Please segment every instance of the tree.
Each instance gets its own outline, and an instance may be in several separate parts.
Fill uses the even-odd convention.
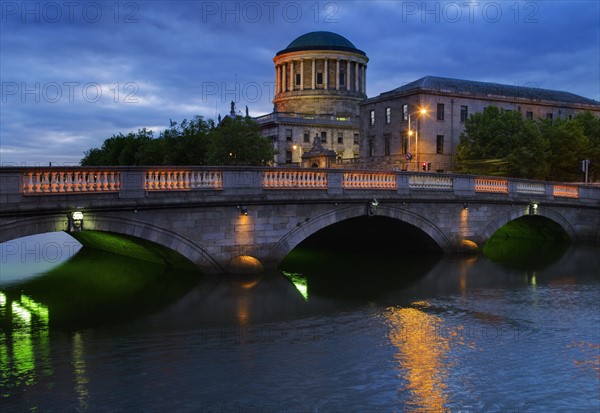
[[[580,122],[559,119],[554,121],[546,120],[540,122],[540,128],[543,134],[549,143],[550,151],[549,157],[550,169],[547,178],[551,180],[560,181],[576,181],[581,179],[581,172],[579,160],[586,159],[589,146],[589,139],[584,133],[584,129]]]
[[[600,180],[600,117],[589,111],[583,112],[576,115],[573,120],[583,128],[583,133],[588,139],[588,147],[585,154],[587,157],[591,162],[589,169],[589,179],[592,181],[596,181]]]
[[[519,112],[511,111],[505,111],[493,106],[489,106],[482,112],[471,115],[465,124],[465,130],[461,135],[459,144],[457,148],[457,166],[459,171],[467,173],[508,176],[533,179],[544,179],[548,170],[547,153],[548,145],[534,122],[524,119]]]
[[[272,160],[274,152],[272,142],[260,135],[258,126],[250,117],[227,117],[217,128],[212,121],[205,121],[200,115],[189,121],[185,119],[180,123],[170,120],[170,126],[159,134],[158,138],[153,138],[153,132],[143,129],[124,135],[120,133],[105,140],[100,148],[92,148],[86,152],[80,164],[101,166],[120,165],[263,165]]]
[[[235,116],[237,117],[228,117],[217,127],[212,130],[209,149],[207,155],[208,164],[217,165],[265,165],[273,160],[274,150],[272,142],[268,139],[260,135],[258,124],[248,117]]]

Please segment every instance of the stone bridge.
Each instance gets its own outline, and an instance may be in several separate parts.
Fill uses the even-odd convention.
[[[429,236],[444,252],[460,251],[467,245],[483,245],[495,231],[510,221],[529,214],[542,216],[562,227],[573,242],[600,242],[600,187],[596,186],[450,174],[328,169],[277,168],[175,167],[45,167],[25,168],[0,168],[0,242],[29,235],[55,231],[95,230],[127,235],[155,242],[178,252],[196,264],[206,273],[226,273],[233,262],[249,258],[259,260],[266,269],[275,268],[294,247],[309,236],[326,227],[351,218],[367,215],[383,216],[413,225]]]

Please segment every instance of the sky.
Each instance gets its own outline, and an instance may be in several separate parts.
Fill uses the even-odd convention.
[[[155,131],[155,136],[169,126],[170,119],[177,122],[199,115],[211,120],[229,113],[231,100],[243,114],[247,105],[251,117],[272,112],[275,71],[272,58],[300,35],[314,31],[331,31],[344,36],[368,55],[367,96],[372,97],[428,75],[568,91],[600,102],[600,1],[483,1],[288,1],[284,0],[252,1],[12,1],[0,0],[0,164],[4,166],[77,165],[87,149],[99,147],[104,140],[115,134],[132,132],[144,127]]]

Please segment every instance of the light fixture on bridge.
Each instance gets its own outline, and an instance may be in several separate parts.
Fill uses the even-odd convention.
[[[240,215],[245,216],[249,215],[248,214],[248,210],[247,206],[242,205],[238,205],[237,207],[240,211]]]
[[[83,228],[83,222],[84,216],[82,211],[76,210],[77,211],[72,211],[68,216],[69,218],[68,223],[69,225],[69,229],[68,227],[69,232],[74,232],[81,231]]]
[[[370,202],[369,205],[368,211],[368,215],[371,216],[375,215],[375,213],[379,203],[374,197]]]
[[[539,203],[533,202],[529,205],[529,209],[528,211],[529,215],[535,215],[537,214],[538,204]]]
[[[463,204],[463,209],[468,211],[469,210],[469,206],[467,202],[466,202],[464,203]]]

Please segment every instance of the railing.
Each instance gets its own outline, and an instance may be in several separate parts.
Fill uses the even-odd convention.
[[[520,194],[525,194],[546,195],[546,185],[542,183],[520,182],[516,182],[516,192]]]
[[[558,185],[554,185],[553,188],[553,196],[558,197],[575,198],[579,198],[579,192],[578,187],[570,186]]]
[[[475,183],[474,188],[475,192],[503,193],[508,194],[508,180],[493,179],[485,178],[475,178]]]
[[[120,190],[120,171],[80,170],[56,170],[46,171],[34,170],[23,173],[23,182],[22,193],[25,195],[35,195],[77,193],[104,192],[115,192]]]
[[[453,178],[445,176],[425,175],[410,175],[408,180],[409,188],[414,189],[424,189],[447,190],[453,190]]]
[[[397,188],[396,174],[390,173],[379,173],[357,172],[344,172],[342,186],[345,189],[381,189],[396,190]]]
[[[150,191],[181,190],[193,190],[204,189],[221,190],[223,186],[222,174],[221,171],[211,170],[151,170],[145,172],[145,190]]]
[[[328,185],[327,172],[291,170],[272,170],[263,172],[262,187],[266,189],[327,189]]]
[[[0,194],[35,196],[58,194],[103,193],[118,192],[123,199],[142,197],[148,192],[167,191],[217,191],[226,190],[233,194],[240,188],[253,188],[252,191],[269,190],[302,190],[307,189],[324,190],[334,194],[359,190],[379,190],[398,191],[398,194],[408,195],[413,191],[427,190],[432,191],[453,191],[459,196],[471,196],[477,193],[504,194],[514,197],[522,197],[531,202],[532,195],[536,201],[555,198],[580,199],[587,203],[600,202],[600,187],[553,183],[549,182],[427,173],[341,169],[271,168],[232,168],[222,167],[218,169],[199,167],[122,167],[79,167],[39,168],[0,168]]]

